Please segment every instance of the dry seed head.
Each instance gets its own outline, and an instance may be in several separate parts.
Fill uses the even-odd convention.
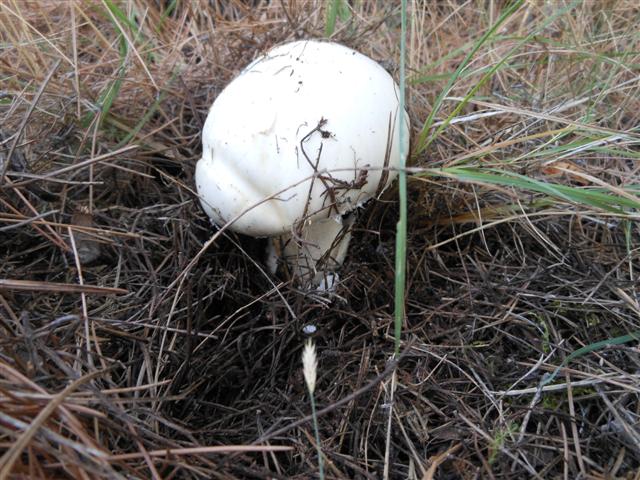
[[[315,346],[312,340],[308,339],[305,345],[302,356],[303,372],[306,384],[311,394],[313,394],[315,388],[317,372],[317,364]]]

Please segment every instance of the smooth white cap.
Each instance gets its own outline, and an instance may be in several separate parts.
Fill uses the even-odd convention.
[[[398,125],[400,116],[398,87],[388,72],[373,60],[340,44],[310,40],[293,42],[276,47],[250,64],[219,95],[211,108],[203,130],[203,155],[196,168],[196,184],[204,210],[216,224],[222,225],[249,209],[234,222],[230,229],[252,236],[274,236],[290,232],[303,219],[309,222],[349,212],[384,190],[397,175],[395,170],[400,164]],[[325,178],[312,179],[315,171]],[[404,113],[403,117],[408,129],[408,116]],[[403,151],[408,153],[408,134],[405,147]]]

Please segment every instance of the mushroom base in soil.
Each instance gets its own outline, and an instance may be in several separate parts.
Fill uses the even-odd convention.
[[[404,121],[409,129],[408,114],[400,112],[398,87],[389,73],[375,61],[340,44],[313,40],[291,42],[274,48],[248,65],[217,97],[209,112],[203,131],[203,154],[196,167],[196,184],[203,208],[216,225],[229,224],[230,230],[256,237],[270,237],[267,264],[273,273],[281,263],[300,285],[314,287],[327,282],[328,274],[338,269],[345,257],[354,216],[353,211],[372,198],[378,197],[395,178],[400,161],[399,122]],[[408,139],[405,139],[404,152],[408,152]]]
[[[267,249],[267,267],[272,274],[276,273],[281,263],[292,277],[300,280],[304,284],[317,287],[321,290],[330,290],[334,287],[338,277],[335,273],[342,264],[346,256],[351,234],[351,228],[355,219],[355,213],[351,213],[341,217],[320,219],[302,226],[299,236],[291,234],[270,238]]]

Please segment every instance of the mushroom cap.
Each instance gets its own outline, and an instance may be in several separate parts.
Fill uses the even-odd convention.
[[[289,43],[274,48],[248,65],[218,96],[211,108],[203,130],[203,154],[196,167],[196,184],[204,210],[215,223],[222,225],[234,219],[231,229],[252,236],[274,236],[289,232],[303,219],[308,222],[349,212],[383,191],[396,176],[400,160],[398,125],[400,116],[398,87],[389,73],[375,61],[340,44],[308,40]],[[408,129],[408,115],[404,112],[403,117]],[[404,150],[408,153],[408,135]]]

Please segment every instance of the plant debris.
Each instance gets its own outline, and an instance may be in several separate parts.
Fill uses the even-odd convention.
[[[442,101],[431,130],[447,125],[410,163],[407,304],[400,361],[393,364],[393,277],[397,193],[392,187],[357,220],[349,254],[330,298],[265,273],[264,241],[214,229],[199,206],[193,183],[203,121],[216,95],[248,62],[278,43],[334,32],[332,38],[383,62],[395,62],[399,53],[400,11],[388,2],[350,2],[328,30],[323,2],[113,0],[77,2],[0,2],[0,478],[95,478],[302,479],[317,476],[317,456],[307,394],[299,360],[306,337],[312,334],[317,350],[318,374],[315,391],[326,478],[399,479],[636,478],[640,463],[640,382],[639,209],[640,96],[638,2],[526,2],[482,45]],[[451,75],[503,12],[502,2],[410,2],[407,47],[407,101],[414,141]],[[469,102],[460,100],[479,85]]]

